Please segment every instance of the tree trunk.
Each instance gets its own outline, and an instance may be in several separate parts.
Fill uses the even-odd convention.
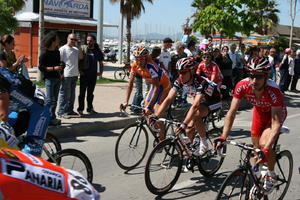
[[[221,32],[220,37],[219,49],[223,48],[222,47],[222,40],[223,34]]]
[[[131,21],[132,19],[131,14],[128,14],[127,17],[127,32],[126,36],[127,40],[127,62],[130,62],[130,57],[131,41]]]
[[[42,50],[42,40],[44,36],[44,0],[39,0],[39,21],[38,38],[38,61],[39,63],[39,58]],[[37,81],[42,81],[43,79],[43,73],[37,67]],[[37,63],[38,66],[40,64],[38,63]]]

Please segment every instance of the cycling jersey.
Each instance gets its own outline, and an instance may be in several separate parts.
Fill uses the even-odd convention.
[[[214,82],[212,82],[206,78],[202,76],[195,74],[193,81],[191,85],[184,84],[181,79],[180,75],[174,83],[173,88],[177,93],[181,88],[183,91],[183,93],[187,94],[193,97],[194,97],[199,94],[204,94],[205,97],[202,103],[209,107],[210,111],[218,108],[222,105],[220,103],[221,99],[219,90]]]
[[[169,79],[163,70],[156,64],[151,60],[147,60],[147,63],[145,67],[142,67],[138,66],[136,62],[133,62],[131,66],[131,72],[136,73],[137,73],[143,77],[147,82],[153,82],[154,77],[155,78],[158,78],[158,84],[163,86],[165,88],[169,87],[170,83]]]
[[[25,144],[24,151],[38,156],[41,154],[44,141],[50,118],[50,114],[48,106],[44,106],[44,95],[42,91],[37,87],[29,80],[25,79],[22,75],[13,72],[2,67],[0,67],[0,83],[4,83],[0,88],[0,92],[8,92],[10,99],[21,107],[26,109],[30,114],[30,118],[26,136],[28,140],[27,144]]]
[[[206,77],[210,80],[211,80],[211,78],[214,74],[216,77],[216,78],[214,82],[219,86],[221,86],[222,82],[223,76],[218,66],[215,62],[211,62],[211,63],[207,65],[203,62],[201,62],[198,66],[196,73],[200,75],[204,75]]]
[[[286,107],[283,101],[283,96],[278,86],[274,81],[270,80],[267,81],[263,95],[258,99],[257,99],[251,86],[249,78],[246,78],[238,83],[235,88],[234,95],[235,98],[240,99],[246,97],[250,103],[254,106],[253,113],[252,128],[251,135],[254,137],[259,137],[266,128],[271,126],[271,107],[282,107],[281,121],[282,125],[287,115]]]
[[[87,180],[79,173],[72,170],[68,170],[50,163],[38,157],[18,151],[5,148],[0,148],[0,199],[19,200],[19,199],[42,200],[40,199],[55,200],[99,200],[100,198],[99,194]]]

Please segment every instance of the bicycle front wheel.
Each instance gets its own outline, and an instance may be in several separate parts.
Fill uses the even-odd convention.
[[[176,183],[181,173],[183,162],[183,154],[181,148],[178,143],[173,141],[173,139],[166,139],[158,144],[153,150],[150,155],[147,161],[145,169],[145,182],[147,187],[150,192],[156,195],[162,195],[168,192]]]
[[[91,183],[92,183],[93,179],[93,170],[92,165],[88,157],[82,152],[78,150],[74,149],[65,149],[61,151],[60,151],[55,154],[55,161],[60,160],[60,162],[56,162],[56,164],[65,168],[74,170],[80,173]]]
[[[213,151],[213,146],[214,140],[221,136],[221,130],[219,129],[212,129],[211,131],[207,132],[207,144],[208,142],[209,149],[205,155],[198,159],[198,168],[200,172],[200,173],[206,177],[210,177],[212,176],[218,171],[221,166],[223,162],[225,157],[224,157]],[[222,145],[224,146],[219,150],[221,154],[225,154],[226,152],[226,145]]]
[[[239,168],[234,171],[228,176],[227,177],[223,183],[218,193],[216,200],[223,200],[238,199],[242,200],[243,199],[250,199],[250,191],[252,187],[253,183],[253,182],[250,176],[245,169],[243,169]]]
[[[119,167],[125,170],[130,170],[134,168],[140,164],[145,156],[147,152],[149,141],[148,133],[144,127],[137,122],[126,127],[122,132],[118,138],[116,143],[115,150],[115,158],[117,163]]]
[[[269,196],[268,194],[268,199],[273,199],[280,200],[284,199],[285,194],[286,194],[290,184],[292,176],[293,166],[293,158],[291,152],[287,150],[283,150],[285,151],[282,151],[276,155],[276,159],[275,172],[277,176],[277,182],[274,190]]]
[[[116,69],[114,73],[114,78],[118,80],[124,80],[124,79],[126,75],[126,73],[124,69],[122,68],[118,68],[120,69]]]
[[[55,136],[49,132],[47,132],[46,138],[43,146],[43,150],[42,153],[41,158],[50,162],[53,162],[49,156],[48,154],[50,153],[52,156],[56,154],[58,152],[62,150],[61,144]],[[46,148],[48,152],[45,151],[45,147]]]

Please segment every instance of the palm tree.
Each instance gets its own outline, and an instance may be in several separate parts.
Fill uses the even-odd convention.
[[[133,19],[136,18],[140,17],[142,10],[144,13],[145,9],[143,2],[146,1],[150,3],[152,3],[152,0],[110,0],[110,2],[115,3],[120,2],[121,11],[122,15],[126,17],[126,26],[127,32],[126,36],[128,45],[127,48],[127,61],[131,60],[130,59],[130,52],[131,34],[131,24]]]
[[[277,15],[280,11],[276,8],[278,4],[273,0],[264,0],[260,1],[260,4],[256,10],[253,10],[253,12],[257,14],[258,18],[256,29],[256,32],[260,34],[264,35],[268,34],[268,32],[272,27],[277,25],[279,21],[279,19],[278,15]]]

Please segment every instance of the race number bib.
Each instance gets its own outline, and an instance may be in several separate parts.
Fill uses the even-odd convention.
[[[99,194],[89,182],[79,173],[75,171],[68,169],[66,169],[68,173],[69,196],[70,198],[74,198],[78,200],[100,200],[100,196]]]
[[[209,84],[206,90],[205,89],[205,93],[209,96],[212,96],[214,89],[214,87]]]

